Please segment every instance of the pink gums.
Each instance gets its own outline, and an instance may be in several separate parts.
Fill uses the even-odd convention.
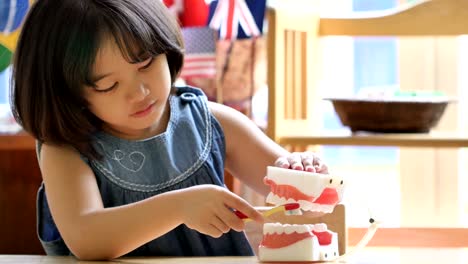
[[[280,197],[282,197],[286,199],[286,200],[290,198],[293,199],[297,201],[301,200],[305,200],[310,202],[314,202],[315,197],[307,195],[302,192],[295,187],[291,185],[279,185],[277,184],[272,180],[265,178],[264,181],[265,184],[270,185],[271,191],[273,193]]]
[[[337,192],[336,189],[332,188],[325,188],[323,192],[321,194],[314,202],[314,203],[326,205],[336,205],[340,200]]]
[[[287,185],[277,184],[272,179],[265,178],[264,183],[270,186],[271,192],[280,197],[284,197],[287,201],[290,198],[296,201],[304,200],[318,204],[327,205],[336,205],[340,200],[336,189],[332,188],[325,188],[319,197],[310,196],[305,194],[295,187],[291,185]]]

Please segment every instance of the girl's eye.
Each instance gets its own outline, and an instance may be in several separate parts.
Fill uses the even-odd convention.
[[[111,87],[104,89],[95,89],[97,92],[104,93],[112,91],[112,90],[118,86],[118,82],[115,82]]]
[[[142,70],[146,69],[150,67],[153,61],[154,57],[150,57],[148,63],[139,69]]]

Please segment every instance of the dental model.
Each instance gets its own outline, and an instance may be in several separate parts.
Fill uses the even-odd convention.
[[[295,225],[276,223],[265,223],[263,229],[263,239],[259,246],[258,257],[260,261],[329,261],[339,258],[338,243],[338,238],[337,234],[329,230],[324,223],[312,225],[309,224]],[[269,185],[271,190],[266,199],[267,203],[277,205],[296,203],[300,205],[301,210],[331,213],[336,205],[341,201],[343,193],[344,185],[343,179],[334,175],[314,173],[275,167],[267,167],[267,175],[264,179],[265,184]]]
[[[267,167],[267,175],[264,179],[265,184],[269,185],[271,191],[266,198],[266,202],[270,204],[279,205],[287,203],[299,203],[302,210],[328,213],[332,212],[337,203],[341,202],[343,191],[344,183],[342,178],[327,174],[323,174],[273,167]]]
[[[338,239],[337,234],[328,230],[326,224],[317,224],[313,225],[309,224],[294,225],[275,223],[265,223],[263,229],[263,239],[259,246],[258,256],[260,261],[327,261],[336,259],[339,255],[338,246]]]

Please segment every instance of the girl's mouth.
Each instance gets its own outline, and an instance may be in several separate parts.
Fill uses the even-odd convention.
[[[139,118],[144,117],[148,115],[152,112],[154,108],[155,102],[150,103],[145,109],[138,111],[130,115],[133,117],[135,117]]]

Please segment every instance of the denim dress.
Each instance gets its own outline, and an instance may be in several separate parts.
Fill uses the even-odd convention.
[[[95,134],[93,143],[98,152],[103,156],[103,160],[89,160],[82,156],[95,174],[104,206],[108,208],[132,203],[169,191],[181,189],[202,184],[225,186],[223,176],[224,170],[225,148],[224,134],[220,125],[208,109],[206,96],[199,90],[191,87],[182,87],[177,89],[175,94],[170,96],[170,118],[166,132],[150,138],[141,140],[127,140],[118,138],[103,132]],[[183,224],[168,233],[141,246],[128,254],[134,256],[250,256],[254,254],[244,232],[231,231],[218,238],[213,238],[190,229]],[[37,203],[37,224],[38,236],[45,250],[48,255],[71,255],[70,251],[65,244],[51,216],[44,189],[47,187],[43,185],[39,188]],[[40,144],[38,144],[38,154],[40,151]],[[155,217],[154,222],[159,222]]]

